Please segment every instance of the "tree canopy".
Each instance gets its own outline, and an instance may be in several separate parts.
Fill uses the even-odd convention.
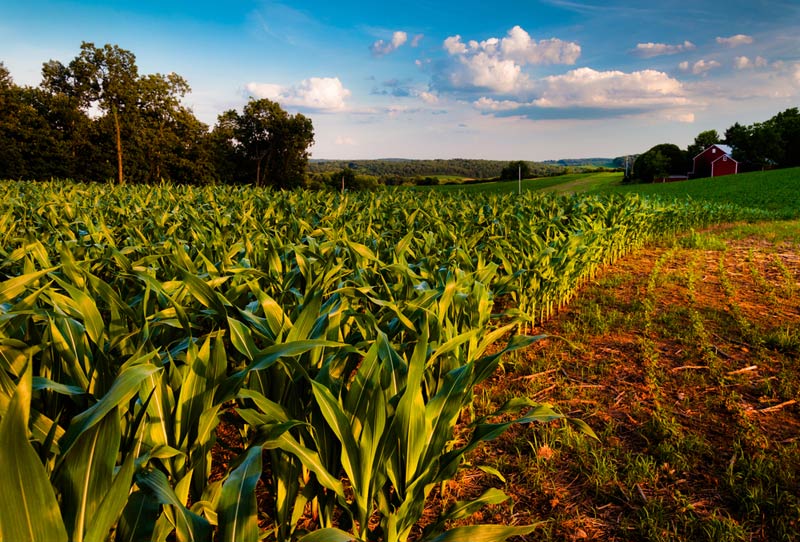
[[[6,67],[0,61],[0,177],[21,179],[72,178],[91,181],[156,182],[163,180],[200,183],[219,182],[248,182],[285,188],[304,184],[309,145],[313,142],[313,127],[310,119],[299,114],[291,116],[276,103],[263,100],[251,101],[242,113],[227,111],[221,114],[213,133],[181,102],[191,87],[179,74],[140,74],[134,53],[114,45],[97,46],[84,41],[77,56],[65,64],[57,60],[47,61],[42,68],[42,83],[37,87],[17,86]]]
[[[657,145],[637,157],[634,163],[633,174],[634,177],[644,182],[651,182],[655,179],[672,175],[686,175],[688,166],[687,153],[681,150],[677,145],[667,143]]]
[[[275,102],[266,99],[252,100],[244,106],[241,114],[234,110],[229,110],[221,114],[214,135],[214,139],[219,148],[218,153],[223,156],[236,182],[251,182],[259,186],[269,185],[281,188],[289,188],[303,185],[308,161],[308,148],[313,142],[314,135],[312,121],[300,113],[291,116]]]
[[[514,180],[520,178],[529,178],[531,175],[531,168],[527,162],[523,161],[513,161],[503,168],[500,176],[501,180]]]

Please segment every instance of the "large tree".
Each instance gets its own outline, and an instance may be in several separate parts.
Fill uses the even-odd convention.
[[[153,74],[140,76],[134,54],[116,45],[96,46],[92,43],[83,42],[78,56],[65,65],[58,61],[52,60],[44,64],[42,88],[68,103],[73,103],[85,113],[99,111],[103,114],[94,119],[87,136],[91,141],[89,148],[81,149],[88,175],[94,178],[108,178],[110,162],[115,163],[114,174],[119,184],[131,179],[138,181],[157,181],[163,179],[195,181],[203,181],[214,177],[205,150],[207,146],[207,127],[196,119],[191,111],[181,104],[181,100],[190,90],[188,83],[178,74]]]
[[[634,164],[634,177],[644,182],[653,182],[654,178],[664,177],[670,175],[686,175],[688,166],[686,153],[673,144],[660,144],[653,147],[643,154],[638,156]]]
[[[529,164],[524,161],[512,161],[502,169],[500,177],[503,180],[516,180],[521,176],[522,180],[531,177],[531,169]]]
[[[251,182],[260,186],[270,185],[279,188],[291,188],[303,185],[308,158],[308,148],[314,141],[313,125],[310,119],[299,113],[291,116],[275,102],[265,99],[251,99],[240,114],[233,109],[220,114],[213,138],[217,146],[216,154],[223,167],[232,171],[239,182]]]
[[[135,114],[138,95],[138,71],[134,54],[116,45],[107,44],[102,47],[96,47],[92,42],[82,42],[80,54],[66,66],[57,61],[49,61],[43,68],[43,86],[76,98],[84,109],[88,110],[96,107],[111,117],[113,129],[114,146],[116,151],[117,181],[123,184],[125,180],[123,162],[123,125]]]

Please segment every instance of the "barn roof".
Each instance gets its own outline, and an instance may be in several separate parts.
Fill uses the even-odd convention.
[[[728,145],[716,144],[716,146],[722,150],[725,154],[730,155],[732,154],[733,149],[729,146]]]

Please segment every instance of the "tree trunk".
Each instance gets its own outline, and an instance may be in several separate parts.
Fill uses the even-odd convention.
[[[121,133],[117,110],[116,106],[112,106],[112,110],[115,127],[117,157],[118,169],[118,184],[124,184],[123,169],[123,158],[121,138]]]

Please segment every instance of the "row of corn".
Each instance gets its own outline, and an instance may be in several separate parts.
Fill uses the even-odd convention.
[[[408,540],[501,540],[531,531],[535,526],[476,526],[449,528],[452,522],[508,497],[495,488],[470,501],[457,502],[420,526],[431,489],[454,477],[467,452],[517,423],[563,419],[554,409],[518,397],[487,417],[473,417],[466,438],[454,439],[454,430],[477,385],[491,376],[504,353],[527,346],[536,339],[509,333],[533,324],[569,300],[579,284],[622,255],[659,236],[737,216],[737,209],[691,203],[655,203],[639,198],[493,197],[463,198],[432,193],[389,192],[337,195],[307,192],[268,192],[245,187],[135,186],[0,182],[0,541],[282,541]],[[223,463],[216,431],[222,422],[239,432],[241,446]],[[582,422],[570,420],[577,429],[592,433]]]

